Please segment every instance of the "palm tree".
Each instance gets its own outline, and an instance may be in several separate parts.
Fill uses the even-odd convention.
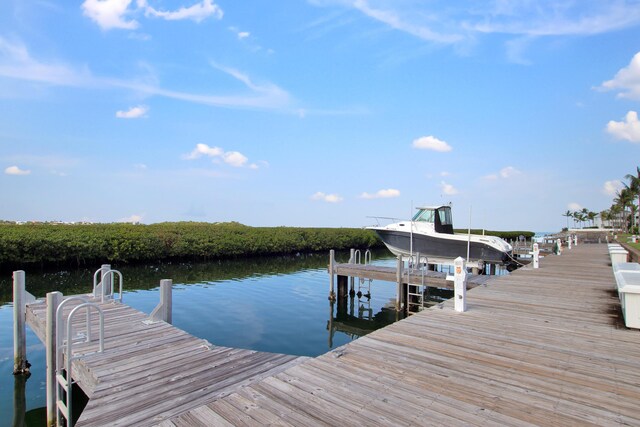
[[[629,231],[629,226],[626,213],[627,211],[627,206],[631,205],[633,202],[634,195],[631,191],[629,187],[625,185],[625,187],[616,193],[616,198],[613,202],[620,206],[622,211],[622,219],[624,226],[625,231]]]
[[[569,210],[568,210],[563,214],[561,214],[567,218],[567,231],[569,228],[569,217],[572,217],[573,215],[573,213]]]
[[[594,227],[595,227],[595,218],[599,215],[595,212],[591,211],[589,211],[587,215],[588,220],[591,222],[591,226]]]
[[[640,167],[637,167],[637,176],[630,174],[625,175],[625,179],[629,179],[629,185],[627,186],[625,185],[638,200],[638,207],[640,207]],[[636,208],[632,201],[631,206],[633,227],[635,228],[637,224],[635,220],[635,212]]]

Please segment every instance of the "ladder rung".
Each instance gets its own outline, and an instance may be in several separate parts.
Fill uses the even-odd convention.
[[[58,409],[63,415],[66,418],[64,419],[69,419],[68,409],[64,402],[60,401],[62,400],[57,400],[56,405]]]
[[[61,374],[57,374],[56,377],[56,379],[59,385],[66,391],[68,390],[68,383],[65,377]]]

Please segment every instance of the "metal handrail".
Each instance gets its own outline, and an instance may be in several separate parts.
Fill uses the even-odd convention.
[[[67,426],[72,426],[72,388],[73,384],[72,371],[72,361],[79,358],[84,355],[73,356],[72,348],[73,346],[72,334],[73,330],[73,324],[72,320],[74,315],[81,309],[86,308],[87,316],[87,337],[85,342],[91,342],[90,321],[90,315],[91,309],[97,309],[99,318],[99,347],[98,352],[104,352],[104,314],[102,310],[96,303],[85,302],[72,309],[67,318],[67,342],[65,346],[66,354],[66,379],[66,412],[65,417]],[[57,420],[59,426],[60,424],[60,408],[58,408],[57,415]],[[60,361],[58,359],[56,362],[58,368],[56,374],[62,375],[58,366]],[[56,400],[60,401],[59,396]],[[57,331],[57,337],[60,331]],[[56,328],[59,326],[56,323]]]
[[[102,285],[101,292],[101,302],[103,302],[106,295],[104,283],[106,277],[111,274],[112,276],[115,272],[119,277],[119,302],[122,302],[123,298],[123,292],[122,294],[123,286],[123,275],[117,270],[110,269],[105,271],[101,268],[96,270],[93,276],[93,293],[94,297],[98,297],[95,294],[98,285],[97,280],[98,273],[102,273],[100,284]],[[113,285],[110,294],[107,295],[112,297],[114,293],[113,290]]]
[[[103,282],[105,278],[110,275],[117,274],[119,277],[119,296],[118,300],[122,303],[123,297],[123,276],[120,271],[116,270],[109,270],[102,276],[102,280]],[[102,302],[104,302],[105,293],[104,289],[104,285],[103,287],[102,298]],[[114,292],[113,291],[113,287],[112,285],[110,297],[111,296],[112,297]]]

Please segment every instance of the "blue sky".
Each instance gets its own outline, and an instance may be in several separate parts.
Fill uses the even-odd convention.
[[[640,156],[640,0],[457,1],[431,0],[282,0],[277,2],[208,0],[90,0],[75,2],[4,0],[0,10],[0,219],[110,222],[136,220],[146,223],[169,221],[238,221],[251,226],[366,226],[376,222],[367,216],[408,217],[413,206],[453,202],[455,226],[471,226],[493,229],[557,230],[566,224],[563,211],[584,207],[596,211],[608,208],[625,174],[635,172]]]

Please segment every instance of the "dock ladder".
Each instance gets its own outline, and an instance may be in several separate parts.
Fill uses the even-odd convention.
[[[98,352],[104,352],[104,315],[101,307],[96,303],[89,302],[85,297],[70,297],[61,302],[56,309],[56,355],[55,359],[56,367],[56,425],[61,427],[63,418],[67,427],[73,426],[72,397],[72,392],[74,381],[72,375],[72,362],[80,357],[95,353],[96,351],[80,354],[73,354],[73,348],[74,342],[90,343],[92,341],[91,318],[92,311],[97,311],[99,319]],[[74,330],[73,320],[74,316],[83,310],[87,311],[84,333],[79,332],[74,336]],[[81,303],[72,309],[66,318],[66,323],[63,317],[63,307],[73,301]]]
[[[425,296],[428,292],[428,287],[426,281],[425,272],[428,265],[428,261],[426,257],[421,257],[419,253],[409,259],[410,267],[407,271],[407,284],[406,307],[407,314],[410,314],[421,311],[426,307],[425,300]],[[412,285],[409,277],[415,270],[417,265],[418,269],[418,272],[421,276],[421,280],[419,285]],[[412,312],[412,306],[414,309]]]

